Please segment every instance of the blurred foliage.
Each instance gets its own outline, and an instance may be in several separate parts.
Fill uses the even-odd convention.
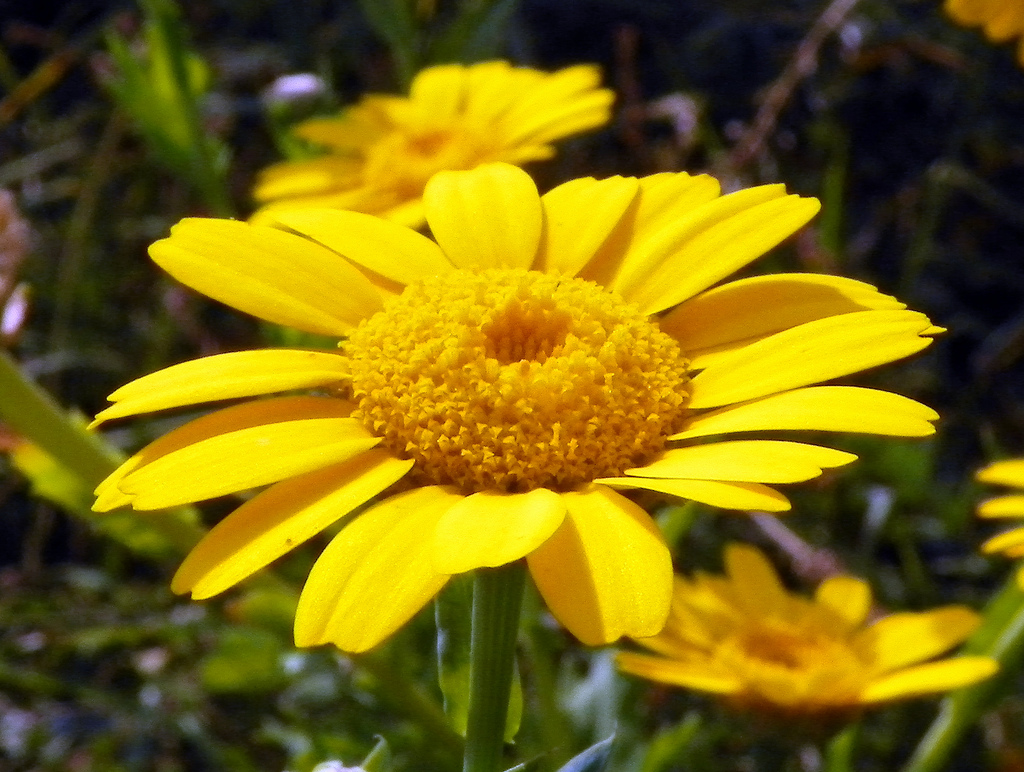
[[[840,566],[871,579],[881,608],[920,608],[953,601],[994,608],[973,646],[996,646],[1019,621],[1021,598],[1002,588],[1009,566],[976,554],[988,527],[975,522],[971,509],[982,493],[969,476],[986,459],[1024,452],[1024,79],[1011,50],[951,24],[933,0],[860,0],[810,49],[807,37],[831,3],[794,0],[769,5],[741,0],[446,0],[387,1],[151,0],[141,7],[87,0],[0,6],[0,186],[11,188],[33,229],[33,248],[19,275],[31,288],[31,314],[8,339],[25,372],[78,412],[94,414],[112,389],[137,375],[193,356],[247,347],[266,333],[251,321],[179,289],[148,264],[144,249],[184,215],[251,211],[248,191],[257,170],[279,158],[280,128],[266,118],[268,88],[286,73],[311,72],[328,92],[276,120],[282,123],[376,91],[399,90],[422,63],[502,57],[548,69],[584,60],[600,63],[620,98],[613,127],[570,143],[557,159],[532,168],[543,190],[575,176],[711,170],[730,188],[775,181],[823,199],[823,213],[806,233],[753,268],[836,272],[875,283],[950,330],[922,357],[863,380],[927,401],[944,416],[937,437],[925,442],[848,438],[861,463],[792,492],[796,511],[781,520],[741,517],[650,501],[684,569],[718,569],[722,543],[741,538],[767,546],[794,585],[808,587]],[[460,741],[444,722],[444,708],[460,701],[460,632],[438,653],[432,615],[422,615],[378,653],[349,660],[326,650],[296,651],[289,644],[292,603],[315,548],[292,557],[220,602],[197,604],[166,590],[174,560],[150,560],[82,524],[83,481],[39,473],[47,459],[0,461],[0,620],[0,770],[306,771],[327,760],[397,769],[455,769]],[[515,750],[527,770],[559,770],[597,742],[609,770],[880,772],[906,764],[936,715],[935,703],[921,702],[873,713],[828,744],[728,713],[696,695],[624,679],[615,673],[610,652],[582,649],[527,595],[521,643],[522,723]],[[998,683],[949,698],[936,725],[958,725],[947,770],[1016,770],[1024,765],[1024,715],[1018,652],[1006,646],[1007,669]],[[106,438],[126,450],[180,422],[179,416],[112,429]],[[809,49],[812,67],[787,77],[796,51]],[[227,507],[214,501],[204,512],[212,523]]]

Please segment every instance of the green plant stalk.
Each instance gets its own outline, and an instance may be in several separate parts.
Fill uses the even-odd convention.
[[[0,419],[16,432],[38,446],[81,480],[90,490],[110,474],[121,462],[120,454],[96,435],[89,432],[64,411],[43,389],[26,377],[11,356],[0,349]],[[172,551],[183,554],[197,542],[204,532],[192,510],[177,509],[150,513],[139,519],[150,529],[155,531]],[[110,532],[116,537],[120,533],[118,515],[114,513],[108,515],[96,515],[89,520],[103,531],[107,522],[113,527]]]
[[[944,767],[960,742],[984,711],[998,698],[1000,686],[1005,684],[1017,669],[1024,654],[1024,595],[1016,584],[1016,572],[1013,573],[1000,593],[991,601],[986,609],[983,625],[966,645],[963,653],[991,656],[999,662],[1001,672],[996,676],[971,687],[959,690],[944,699],[938,715],[902,772],[938,772]]]
[[[188,49],[185,39],[185,31],[179,17],[177,6],[169,0],[143,0],[142,4],[149,18],[149,23],[159,25],[164,35],[172,43],[169,47],[171,69],[178,88],[179,106],[186,117],[186,122],[192,135],[193,159],[197,183],[206,204],[214,215],[220,217],[231,217],[235,213],[227,189],[226,179],[219,169],[209,141],[204,131],[200,107],[190,87],[185,58]]]
[[[477,570],[474,580],[470,661],[470,687],[466,742],[462,772],[497,772],[501,768],[504,732],[512,684],[516,646],[526,569],[523,560],[497,568]]]

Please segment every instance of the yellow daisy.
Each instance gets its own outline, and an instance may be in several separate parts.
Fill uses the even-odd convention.
[[[981,482],[1013,487],[1022,491],[1000,496],[981,502],[977,511],[979,516],[985,518],[1024,518],[1024,459],[1008,459],[992,463],[978,472],[975,478]],[[1012,559],[1024,557],[1024,526],[1019,526],[991,538],[982,545],[982,551],[987,554],[1001,553]],[[1017,573],[1018,584],[1024,589],[1024,566]]]
[[[670,616],[662,633],[637,642],[656,654],[624,652],[617,657],[620,669],[651,680],[714,694],[734,707],[791,719],[822,717],[847,720],[866,707],[941,692],[972,684],[994,674],[998,665],[989,657],[965,656],[926,662],[964,641],[981,622],[977,614],[963,606],[946,606],[926,612],[900,612],[866,624],[872,602],[869,584],[852,576],[835,576],[821,583],[812,600],[787,591],[764,555],[753,547],[731,543],[725,551],[725,578],[699,573],[692,579],[677,577]]]
[[[1004,43],[1024,35],[1024,0],[946,0],[945,11],[954,21],[962,26],[969,27],[981,26],[987,38],[994,43]],[[1018,60],[1024,67],[1024,39],[1018,45]]]
[[[600,72],[596,66],[581,65],[550,73],[494,61],[469,66],[450,64],[426,68],[414,78],[409,96],[369,95],[337,117],[309,120],[294,129],[298,136],[327,149],[327,154],[315,159],[280,163],[262,171],[253,195],[264,207],[255,214],[253,222],[268,222],[275,212],[299,208],[328,207],[371,213],[416,228],[424,223],[422,195],[427,181],[440,170],[468,170],[486,162],[522,163],[549,158],[554,154],[553,141],[607,124],[614,95],[609,89],[599,88]]]
[[[727,508],[785,511],[790,503],[767,484],[801,482],[854,460],[852,453],[776,438],[707,441],[713,435],[781,430],[821,430],[916,436],[933,432],[934,411],[905,397],[861,387],[812,385],[895,360],[925,348],[936,330],[927,318],[863,283],[835,277],[798,274],[756,277],[714,286],[802,227],[820,205],[770,184],[722,196],[714,178],[682,174],[573,180],[540,196],[529,174],[508,164],[488,164],[470,172],[441,172],[425,188],[425,212],[433,237],[367,214],[337,210],[282,211],[278,228],[226,220],[186,219],[149,250],[154,260],[178,280],[211,297],[271,322],[344,338],[336,351],[266,350],[223,354],[170,367],[117,389],[97,421],[211,401],[316,388],[315,396],[287,395],[232,406],[186,424],[141,450],[99,487],[96,508],[158,509],[270,484],[215,527],[179,568],[172,589],[203,599],[221,592],[377,496],[384,500],[350,520],[320,557],[303,590],[295,624],[299,645],[332,643],[349,652],[369,649],[399,627],[455,574],[526,559],[535,583],[555,616],[585,644],[660,631],[671,601],[671,558],[650,516],[616,489],[646,489]]]

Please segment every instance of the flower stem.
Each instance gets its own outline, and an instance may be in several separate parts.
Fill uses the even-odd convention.
[[[470,659],[470,687],[466,742],[462,772],[497,772],[501,767],[505,724],[512,684],[516,643],[525,577],[525,565],[520,561],[494,569],[478,569],[474,578]]]

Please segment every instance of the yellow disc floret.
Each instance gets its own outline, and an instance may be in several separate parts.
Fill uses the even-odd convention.
[[[358,405],[354,415],[394,453],[415,460],[420,482],[455,485],[465,492],[491,490],[522,492],[541,487],[566,490],[595,478],[615,475],[644,463],[664,448],[667,436],[677,430],[687,409],[687,362],[675,341],[632,305],[590,282],[522,270],[458,271],[411,285],[382,311],[362,323],[341,346],[349,362],[351,396]]]

